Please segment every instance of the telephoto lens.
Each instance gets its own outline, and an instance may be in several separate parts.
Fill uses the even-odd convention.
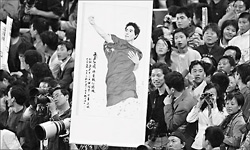
[[[66,118],[66,119],[58,121],[51,121],[45,122],[36,126],[35,129],[35,133],[38,139],[42,140],[51,138],[52,137],[56,135],[60,135],[61,132],[67,129],[69,129],[70,125],[70,118]]]

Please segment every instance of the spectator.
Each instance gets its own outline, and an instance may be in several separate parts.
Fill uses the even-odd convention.
[[[196,124],[194,123],[187,124],[186,119],[186,118],[188,114],[192,108],[197,102],[193,97],[189,91],[190,90],[185,90],[184,83],[184,79],[182,75],[178,72],[174,71],[169,73],[165,76],[166,90],[168,92],[168,96],[164,99],[164,104],[165,124],[166,122],[168,132],[171,133],[176,131],[179,130],[182,132],[186,139],[186,143],[185,147],[189,150],[191,149],[191,145],[193,142],[196,130]]]
[[[172,64],[171,68],[173,71],[177,71],[181,73],[184,77],[188,74],[188,70],[189,66],[193,60],[200,60],[201,58],[200,54],[196,51],[189,47],[188,48],[187,42],[188,36],[183,29],[179,28],[181,29],[176,29],[173,35],[174,37],[174,42],[177,47],[177,49],[176,51],[172,51],[171,56]]]
[[[222,56],[219,60],[217,68],[217,70],[222,70],[226,72],[227,74],[228,75],[233,73],[235,67],[235,63],[234,59],[230,56]]]
[[[219,27],[221,27],[223,23],[227,20],[237,20],[240,14],[247,11],[249,9],[249,5],[250,5],[248,0],[234,0],[232,3],[233,6],[228,8],[227,11],[227,13],[220,19],[218,23]]]
[[[35,50],[27,50],[24,54],[24,62],[23,62],[24,64],[24,68],[20,68],[23,69],[24,69],[28,71],[28,72],[32,71],[30,70],[34,64],[38,62],[42,62],[42,57],[40,53]]]
[[[234,93],[239,91],[238,86],[237,88],[236,80],[233,74],[228,76],[229,80],[229,84],[226,90],[227,95],[229,93]]]
[[[37,51],[41,54],[42,58],[42,62],[45,62],[45,49],[40,36],[44,31],[48,31],[49,29],[49,25],[47,20],[43,18],[39,17],[34,17],[30,26],[30,32],[31,36],[34,40],[33,44]]]
[[[228,0],[211,0],[211,3],[209,4],[211,8],[211,23],[218,23],[218,22],[226,12],[226,11],[228,4]]]
[[[231,93],[227,95],[226,102],[226,110],[229,115],[228,115],[220,125],[223,130],[225,138],[224,139],[222,146],[223,147],[226,149],[231,150],[235,150],[240,147],[240,143],[242,135],[240,128],[241,128],[245,125],[245,121],[243,117],[241,109],[244,104],[244,99],[243,95],[239,92],[237,93]]]
[[[0,3],[0,21],[4,21],[5,22],[7,18],[7,16],[8,16],[14,19],[18,19],[18,15],[19,11],[18,13],[20,6],[20,1],[18,0],[1,0]]]
[[[237,65],[241,58],[241,49],[240,51],[239,47],[235,46],[227,46],[225,49],[225,51],[223,55],[227,55],[233,57],[235,61],[236,65]]]
[[[224,139],[224,135],[222,129],[218,127],[214,126],[209,126],[211,127],[206,128],[205,133],[203,137],[202,143],[202,147],[206,150],[216,150],[220,149],[220,145],[222,144]]]
[[[181,28],[185,30],[183,31],[186,32],[188,38],[189,36],[190,38],[190,35],[197,31],[199,33],[198,29],[201,33],[201,29],[199,28],[197,28],[191,24],[192,18],[192,13],[191,15],[187,7],[182,7],[178,9],[176,13],[176,20],[177,28]]]
[[[224,51],[224,49],[218,45],[218,41],[220,36],[220,31],[217,25],[218,24],[213,23],[212,24],[208,24],[203,30],[203,39],[205,43],[204,45],[201,45],[196,48],[197,51],[202,55],[206,54],[211,55],[215,58],[215,59],[218,64],[218,59],[223,55]]]
[[[38,87],[41,80],[46,77],[50,77],[53,78],[52,72],[51,71],[48,65],[48,64],[40,62],[36,62],[31,68],[31,72],[33,77],[33,85],[31,86]]]
[[[146,136],[147,143],[150,147],[154,147],[159,146],[159,147],[164,146],[167,142],[167,128],[166,124],[164,120],[164,113],[163,111],[164,105],[163,101],[167,94],[165,87],[165,83],[164,76],[168,74],[170,71],[167,65],[163,63],[155,63],[152,67],[151,76],[151,80],[153,85],[155,86],[156,90],[149,93],[148,99],[147,116],[147,132]],[[152,123],[154,123],[158,124],[156,130],[153,130],[156,128],[152,128]],[[164,144],[163,140],[164,141],[166,142]]]
[[[196,96],[194,97],[199,98],[201,94],[202,94],[205,87],[207,85],[206,80],[207,75],[206,66],[210,64],[203,62],[205,61],[192,61],[189,67],[189,73],[190,73],[192,77],[190,82],[191,84],[191,91],[193,92],[193,96]]]
[[[235,77],[236,81],[236,82],[240,91],[243,95],[245,100],[245,102],[242,108],[243,114],[243,116],[246,122],[247,122],[248,119],[250,115],[250,112],[248,111],[250,107],[250,88],[248,87],[247,86],[247,82],[249,81],[250,77],[250,68],[249,64],[242,64],[236,67]]]
[[[45,54],[46,62],[49,66],[51,70],[54,77],[58,74],[60,67],[61,62],[58,59],[56,51],[57,50],[58,40],[58,35],[52,31],[46,31],[42,33],[40,37],[41,37],[42,42],[45,48]]]
[[[231,45],[239,47],[241,51],[241,59],[239,63],[240,64],[244,63],[250,60],[250,52],[249,54],[250,48],[250,29],[250,13],[246,12],[244,12],[240,14],[238,21],[239,31],[238,30],[239,35],[235,37],[231,40],[229,41],[228,45]]]
[[[12,83],[13,79],[9,73],[8,71],[0,69],[0,89],[6,90],[8,86]]]
[[[12,76],[5,70],[2,70],[1,68],[0,73],[0,124],[3,124],[1,125],[6,126],[7,121],[9,113],[8,112],[8,108],[6,102],[7,92],[8,88],[7,87],[12,84],[13,80]]]
[[[147,145],[140,145],[135,149],[138,150],[151,150],[151,148]]]
[[[217,69],[217,63],[213,56],[211,55],[204,54],[203,56],[202,54],[202,58],[201,60],[211,65],[207,66],[207,70],[206,68],[207,74],[207,82],[209,82],[211,77]]]
[[[157,62],[159,62],[164,63],[168,65],[168,67],[170,67],[172,63],[171,58],[170,58],[172,50],[170,41],[166,39],[163,37],[159,37],[153,49],[152,50],[151,55],[152,53],[151,63],[152,65]]]
[[[58,60],[62,62],[60,66],[60,69],[57,75],[57,79],[59,80],[59,83],[62,88],[68,89],[70,84],[73,82],[73,78],[72,73],[74,70],[74,61],[72,57],[71,56],[73,50],[73,46],[71,42],[67,41],[63,41],[58,43],[57,52]]]
[[[39,142],[35,135],[34,131],[30,128],[30,126],[29,117],[28,119],[24,119],[23,115],[26,109],[26,106],[25,108],[24,104],[27,99],[27,95],[26,91],[23,86],[19,85],[15,85],[11,87],[8,93],[8,97],[7,101],[8,105],[11,109],[7,122],[7,127],[11,130],[15,132],[23,149],[24,150],[39,150]]]
[[[10,73],[13,72],[21,71],[20,70],[20,62],[18,56],[18,47],[24,40],[24,39],[20,37],[20,32],[19,34],[20,26],[20,22],[18,20],[14,20],[12,24],[11,33],[11,37],[9,51],[8,58],[7,62],[8,60],[8,66]]]
[[[71,28],[76,29],[77,25],[77,18],[78,4],[78,0],[73,0],[71,7],[69,9],[68,7],[68,12],[67,11],[67,10],[65,11],[66,15],[63,15],[68,19],[64,20],[60,20],[60,30],[61,30],[65,31],[63,30],[73,29]],[[69,13],[70,14],[66,14],[68,13]]]
[[[63,12],[63,9],[60,0],[37,0],[34,5],[34,6],[30,8],[26,8],[25,12],[30,15],[33,15],[35,17],[42,17],[49,21],[49,24],[54,32],[56,32],[59,28],[59,19],[61,16]]]
[[[71,110],[69,102],[69,92],[65,89],[59,87],[54,89],[52,94],[53,96],[53,100],[49,105],[49,106],[51,113],[51,119],[54,121],[64,120],[66,118],[70,118],[71,114]],[[64,131],[60,134],[67,134],[67,136],[61,137],[58,134],[51,138],[49,138],[48,145],[48,150],[68,150],[69,148],[69,143],[64,140],[64,139],[68,137],[69,133],[66,133],[66,131]]]
[[[186,145],[185,140],[186,142],[185,137],[181,132],[175,131],[177,132],[174,132],[170,135],[168,139],[169,141],[168,146],[167,144],[167,149],[172,150],[172,149],[177,150],[184,150],[185,148],[185,143]]]
[[[223,113],[223,100],[224,102],[223,95],[220,91],[219,89],[219,85],[209,83],[204,89],[203,93],[199,99],[197,104],[195,105],[187,116],[186,118],[187,122],[192,123],[198,120],[198,131],[194,141],[192,145],[192,148],[197,149],[202,149],[202,137],[204,134],[207,127],[215,125],[219,125],[224,119],[225,117]]]
[[[220,93],[224,94],[225,93],[227,88],[229,84],[229,80],[228,76],[226,72],[222,70],[218,70],[212,75],[211,79],[211,82],[219,85],[220,89],[219,87]]]
[[[71,28],[67,30],[66,29],[65,36],[65,40],[70,41],[73,45],[73,51],[72,55],[71,55],[74,60],[75,58],[75,53],[76,39],[76,29],[72,28]]]
[[[228,20],[224,22],[221,27],[220,46],[224,48],[226,48],[228,46],[228,42],[234,37],[237,35],[238,29],[238,25],[236,20]]]

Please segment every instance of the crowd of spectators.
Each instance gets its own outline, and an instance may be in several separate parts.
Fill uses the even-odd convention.
[[[162,24],[154,25],[155,21],[153,20],[151,48],[150,53],[148,97],[145,144],[134,148],[127,148],[102,145],[86,145],[70,144],[68,140],[69,134],[68,130],[41,142],[35,133],[36,126],[47,121],[69,121],[71,114],[72,88],[74,72],[74,60],[77,18],[77,8],[78,0],[0,0],[0,21],[6,22],[7,15],[13,19],[7,69],[0,69],[0,149],[38,150],[42,149],[51,150],[67,150],[71,149],[88,150],[104,150],[135,149],[142,150],[159,149],[163,150],[168,149],[180,150],[203,149],[209,150],[216,149],[244,150],[250,148],[250,36],[250,0],[244,0],[154,0],[154,8],[167,8],[166,16],[162,20]],[[207,9],[208,24],[204,24],[203,8]]]

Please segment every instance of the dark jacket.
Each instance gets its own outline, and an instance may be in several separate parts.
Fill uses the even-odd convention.
[[[224,52],[224,48],[223,48],[217,44],[215,44],[212,48],[210,52],[206,44],[203,45],[201,45],[196,48],[195,48],[200,54],[202,56],[205,54],[212,55],[215,59],[218,64],[218,60],[223,56]]]
[[[164,99],[167,95],[167,92],[161,95],[159,95],[159,92],[160,91],[156,90],[151,92],[150,93],[148,97],[148,101],[147,118],[147,122],[151,121],[149,120],[151,119],[157,122],[158,124],[158,128],[156,132],[157,135],[164,134],[164,132],[166,136],[167,131],[167,127],[164,118],[164,112],[163,110],[164,106],[164,102],[163,104]],[[148,130],[147,135],[151,132],[149,131]]]
[[[59,81],[60,86],[63,88],[68,89],[70,84],[73,82],[73,78],[72,73],[74,70],[74,62],[73,58],[70,58],[66,64],[63,70],[60,69],[58,73],[57,78]]]
[[[65,141],[64,137],[59,137],[59,135],[57,135],[53,136],[55,137],[49,138],[48,143],[48,150],[69,150],[70,148],[69,143]],[[53,116],[52,119],[53,121],[57,121],[62,120],[66,118],[70,118],[71,116],[71,109],[69,109],[66,111],[61,115],[60,116],[58,115]],[[64,130],[59,133],[61,136],[61,134],[65,134],[67,132]]]

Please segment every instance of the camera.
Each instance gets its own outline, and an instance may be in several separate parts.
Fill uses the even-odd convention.
[[[56,135],[58,135],[61,137],[65,137],[65,135],[66,135],[67,136],[68,134],[65,134],[65,129],[66,130],[69,129],[70,125],[70,118],[66,118],[66,119],[58,121],[51,121],[45,122],[40,124],[35,127],[35,133],[38,139],[42,140],[51,138],[52,137]],[[60,135],[64,134],[63,136],[60,136]]]
[[[153,121],[155,120],[150,120],[147,125],[147,128],[150,129],[150,133],[151,132],[148,138],[150,139],[148,140],[155,141],[157,136],[158,122]]]
[[[45,116],[49,115],[50,111],[49,113],[49,109],[47,105],[47,104],[51,102],[50,91],[52,89],[46,88],[34,88],[30,90],[30,97],[31,95],[30,103],[31,105],[36,106],[36,108],[38,116]]]
[[[200,98],[200,99],[204,99],[206,101],[208,105],[212,105],[213,104],[211,100],[213,95],[214,94],[208,93],[203,93]]]

